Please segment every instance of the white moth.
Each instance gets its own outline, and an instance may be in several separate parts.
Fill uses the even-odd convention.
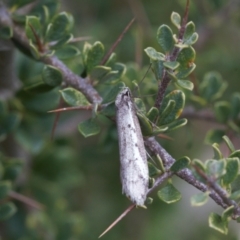
[[[118,131],[119,145],[120,154],[121,172],[122,191],[134,203],[139,206],[144,205],[146,198],[148,188],[149,176],[148,171],[147,158],[143,138],[140,127],[138,119],[136,115],[136,111],[135,106],[133,102],[129,88],[124,88],[118,95],[115,102],[116,108],[116,119]]]

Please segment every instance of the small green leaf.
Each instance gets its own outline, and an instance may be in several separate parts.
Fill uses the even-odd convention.
[[[185,104],[185,94],[180,90],[175,90],[171,92],[166,96],[165,96],[160,109],[159,113],[160,117],[158,125],[164,125],[170,123],[175,120],[181,115],[183,108]],[[175,105],[172,103],[171,105],[171,101],[175,101]],[[168,109],[169,107],[171,111],[169,113],[169,109]],[[170,107],[169,105],[170,103]],[[172,106],[173,104],[173,108]],[[166,113],[167,111],[167,115]]]
[[[149,175],[150,177],[154,177],[160,174],[161,172],[157,167],[152,164],[153,163],[148,162]]]
[[[113,67],[115,63],[117,58],[116,53],[112,53],[108,59],[105,65],[112,68]]]
[[[223,160],[216,160],[210,159],[205,162],[206,170],[207,168],[207,173],[209,176],[217,178],[223,176],[226,172],[226,162],[223,158]]]
[[[82,93],[77,90],[73,88],[69,87],[62,90],[60,90],[60,92],[65,102],[71,106],[86,106],[90,105],[90,104],[86,98]]]
[[[78,125],[78,129],[79,131],[85,138],[96,135],[100,132],[101,129],[96,120],[97,119],[89,119],[87,120],[82,122]]]
[[[32,40],[29,40],[29,45],[32,56],[36,59],[39,59],[40,57],[40,53],[36,46],[33,44]]]
[[[171,166],[170,170],[174,172],[177,172],[183,169],[188,167],[191,161],[188,157],[184,156],[186,157],[183,157],[179,159]]]
[[[159,115],[159,112],[157,108],[156,107],[152,107],[148,112],[147,114],[147,118],[152,122],[155,122],[157,119]]]
[[[223,220],[221,216],[215,213],[211,213],[209,217],[209,226],[214,229],[224,234],[227,234],[228,232],[228,222],[224,220]]]
[[[126,85],[122,82],[118,82],[118,83],[110,87],[106,88],[106,90],[102,97],[103,97],[103,103],[109,103],[115,101],[116,98],[118,94],[125,86]]]
[[[214,157],[213,158],[217,160],[224,158],[223,157],[223,156],[219,148],[219,145],[216,143],[212,144],[212,145],[214,152]]]
[[[224,101],[219,101],[214,104],[214,110],[216,118],[220,123],[226,123],[229,118],[230,114],[230,104],[228,102]]]
[[[178,79],[182,79],[186,77],[194,70],[196,66],[194,63],[195,57],[196,55],[195,50],[191,47],[187,47],[189,48],[183,48],[180,52],[178,56],[176,61],[180,63],[179,67],[175,70],[176,74],[176,76]]]
[[[239,201],[240,197],[240,190],[233,192],[230,197],[230,199],[237,201]]]
[[[45,38],[47,42],[57,41],[62,38],[66,35],[68,35],[70,30],[71,30],[73,23],[73,19],[71,15],[65,12],[62,12],[56,15],[48,26],[46,33]]]
[[[179,119],[177,119],[172,122],[168,124],[160,126],[163,128],[163,127],[167,127],[167,131],[169,132],[173,130],[177,130],[176,129],[186,125],[188,121],[187,119],[183,118]]]
[[[120,79],[124,73],[125,73],[126,69],[125,65],[124,65],[120,63],[115,63],[113,69],[103,77],[102,77],[101,81],[105,83],[106,84],[114,84],[119,81],[120,81]]]
[[[145,49],[144,50],[150,59],[156,61],[160,60],[163,61],[165,60],[165,55],[161,53],[156,51],[155,49],[151,47],[148,47]]]
[[[54,87],[59,86],[61,84],[62,80],[63,79],[62,74],[60,70],[50,65],[45,65],[42,72],[42,77],[44,82],[48,85]]]
[[[79,49],[74,46],[69,45],[65,45],[67,46],[64,46],[56,51],[56,55],[58,58],[63,60],[75,57],[79,55],[80,53]]]
[[[180,64],[176,61],[172,61],[170,62],[164,62],[163,65],[167,68],[173,70],[175,70],[179,65]]]
[[[209,192],[202,192],[200,193],[199,193],[191,197],[191,205],[194,206],[201,206],[205,204],[208,200]]]
[[[225,131],[216,129],[215,130],[213,129],[211,130],[209,130],[206,135],[204,142],[207,144],[213,145],[211,144],[215,143],[221,143],[223,139],[221,138],[225,135]]]
[[[228,222],[231,220],[231,217],[234,212],[234,206],[233,205],[225,209],[223,213],[222,214],[222,219]]]
[[[92,80],[99,80],[101,81],[103,77],[107,75],[111,70],[111,68],[110,67],[102,66],[97,66],[93,68],[90,74],[91,81]]]
[[[181,17],[178,13],[174,12],[172,12],[171,17],[171,21],[179,30],[181,26]]]
[[[198,38],[198,34],[195,31],[195,26],[193,22],[192,21],[188,23],[187,22],[186,28],[183,39],[183,44],[187,45],[188,46],[192,45],[196,42]]]
[[[157,193],[159,198],[166,203],[170,204],[178,201],[181,199],[181,195],[179,191],[170,183],[167,183],[163,188],[158,191],[158,193]]]
[[[193,165],[200,169],[201,171],[205,172],[206,170],[206,168],[202,161],[197,159],[193,159],[192,161],[192,165]]]
[[[11,188],[11,182],[9,181],[1,181],[0,184],[0,200],[1,200],[7,197],[9,192],[10,192]]]
[[[240,111],[240,93],[237,92],[233,94],[231,98],[231,117],[234,119],[238,118]]]
[[[158,30],[157,33],[157,40],[159,44],[165,53],[166,53],[170,52],[173,48],[175,43],[173,36],[172,30],[166,25],[161,25]]]
[[[141,127],[142,133],[144,136],[151,136],[152,132],[153,132],[153,128],[151,123],[150,123],[148,118],[146,117],[144,116],[146,115],[141,114],[138,112],[137,114],[139,121]]]
[[[110,117],[114,117],[116,115],[116,111],[115,104],[113,101],[112,103],[107,105],[106,107],[101,110],[101,114],[103,114],[105,116]]]
[[[239,159],[237,158],[227,158],[225,159],[226,161],[226,173],[223,177],[222,180],[223,178],[223,184],[226,185],[227,185],[233,182],[236,178],[238,174],[239,170]]]
[[[138,98],[134,98],[134,102],[136,106],[137,111],[143,114],[146,114],[146,107],[142,99]]]
[[[176,84],[181,88],[192,91],[194,87],[194,85],[191,81],[185,80],[177,80]]]
[[[93,68],[98,65],[99,65],[104,55],[104,47],[102,43],[100,42],[95,42],[91,48],[88,51],[86,65],[87,63],[87,70],[89,74]]]
[[[240,159],[240,150],[235,150],[237,151],[232,152],[229,157],[232,158],[236,157]]]
[[[36,36],[37,38],[41,38],[42,32],[42,26],[38,17],[34,16],[27,16],[26,19],[25,30],[27,38],[32,41],[32,43],[36,44]],[[35,32],[37,36],[34,35]]]
[[[227,86],[227,83],[222,79],[221,75],[217,72],[216,72],[213,71],[206,74],[205,74],[204,78],[199,87],[199,89],[201,96],[209,102],[215,101],[217,99],[221,97]]]
[[[223,135],[223,139],[227,145],[230,151],[233,152],[235,151],[235,148],[233,144],[229,138],[225,135],[224,137]]]
[[[68,43],[73,39],[73,35],[71,34],[66,34],[68,35],[64,35],[62,38],[55,42],[51,44],[50,43],[50,48],[53,49],[57,49]]]
[[[9,218],[15,214],[17,210],[16,206],[11,202],[10,202],[0,205],[0,220],[5,220]]]

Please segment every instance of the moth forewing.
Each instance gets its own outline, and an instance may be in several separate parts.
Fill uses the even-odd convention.
[[[147,159],[143,138],[138,119],[136,115],[136,111],[135,106],[133,102],[129,88],[124,88],[118,95],[115,102],[116,108],[116,119],[118,131],[120,158],[121,169],[120,173],[122,185],[122,190],[124,194],[129,197],[132,202],[139,206],[144,205],[148,189],[148,177],[149,179]]]

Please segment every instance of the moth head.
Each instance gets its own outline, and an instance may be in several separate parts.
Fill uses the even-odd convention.
[[[123,105],[121,104],[126,103],[128,104],[130,100],[131,102],[131,93],[129,88],[128,87],[124,87],[122,91],[118,93],[117,97],[116,98],[115,104],[117,107]]]

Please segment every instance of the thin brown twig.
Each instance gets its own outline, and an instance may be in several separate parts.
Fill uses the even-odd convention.
[[[107,53],[103,58],[100,64],[100,65],[104,65],[107,61],[112,53],[118,45],[122,39],[123,37],[129,29],[135,20],[135,18],[133,18],[125,28],[118,38],[111,47]]]
[[[44,205],[30,198],[18,193],[14,191],[10,191],[8,195],[10,197],[26,204],[26,205],[30,206],[39,210],[43,210],[45,207]]]
[[[54,113],[67,111],[80,110],[91,110],[93,109],[93,105],[89,105],[87,106],[83,106],[69,107],[61,108],[49,111],[47,112],[50,113]]]

